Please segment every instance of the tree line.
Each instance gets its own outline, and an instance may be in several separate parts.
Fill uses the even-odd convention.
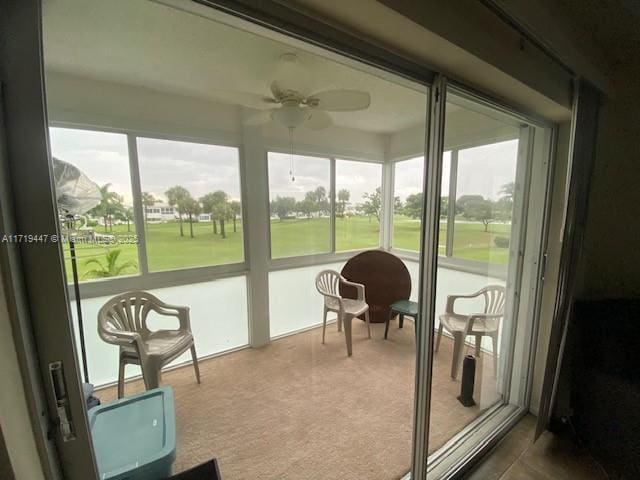
[[[193,223],[197,220],[199,213],[205,213],[210,215],[212,230],[214,235],[220,234],[221,238],[226,239],[226,232],[225,225],[227,221],[233,221],[233,232],[237,232],[237,220],[241,213],[241,203],[230,199],[226,192],[219,190],[209,193],[196,200],[184,186],[175,186],[168,189],[165,193],[168,204],[175,209],[179,226],[180,236],[185,236],[183,224],[184,218],[188,221],[190,229],[190,238],[194,237]],[[126,222],[128,232],[135,216],[132,208],[123,204],[124,200],[122,196],[110,190],[111,184],[106,184],[100,187],[101,202],[87,213],[103,220],[105,232],[113,231],[113,224],[114,220]],[[145,214],[145,224],[147,220],[146,215],[147,209],[159,202],[150,192],[142,192],[142,203]]]
[[[498,221],[506,222],[511,220],[512,215],[514,192],[515,186],[513,181],[503,185],[499,192],[500,196],[497,200],[493,200],[486,198],[481,195],[463,195],[457,198],[454,203],[454,215],[458,215],[468,220],[481,222],[484,227],[484,231],[488,232],[488,224]],[[400,211],[403,214],[412,218],[421,218],[422,212],[423,196],[422,192],[408,196]],[[440,217],[447,217],[449,209],[449,196],[441,197],[440,212]]]
[[[499,199],[494,201],[479,195],[463,195],[457,198],[454,204],[455,214],[471,221],[478,221],[483,223],[485,232],[488,231],[489,224],[495,221],[510,221],[513,204],[514,183],[510,182],[501,187]],[[330,211],[330,195],[323,186],[316,189],[306,192],[303,199],[298,201],[294,197],[282,196],[276,196],[270,203],[270,211],[272,216],[277,216],[281,221],[301,215],[310,218],[314,215],[328,215]],[[355,214],[374,218],[380,223],[381,218],[382,204],[381,188],[377,187],[374,191],[363,194],[363,202],[355,205]],[[421,218],[423,202],[423,192],[408,195],[403,203],[399,197],[394,197],[394,211],[415,219]],[[342,189],[337,192],[335,203],[336,216],[341,217],[345,215],[350,204],[351,192],[347,189]],[[440,213],[442,217],[447,217],[449,206],[449,197],[441,197]]]
[[[194,238],[193,223],[197,218],[200,213],[209,214],[212,225],[212,230],[214,235],[220,234],[221,238],[226,239],[225,221],[233,221],[233,232],[237,232],[237,220],[239,215],[241,215],[241,203],[237,201],[232,201],[226,192],[219,190],[208,193],[198,199],[194,198],[187,189],[181,186],[175,186],[168,189],[165,193],[168,204],[175,209],[178,214],[178,219],[180,236],[184,236],[183,223],[184,216],[189,223],[190,231],[190,237]],[[152,195],[146,194],[147,204],[152,202],[151,207],[155,201]],[[143,192],[143,206],[145,201],[145,192]]]

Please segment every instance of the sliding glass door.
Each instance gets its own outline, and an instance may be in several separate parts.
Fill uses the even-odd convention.
[[[478,448],[471,439],[472,434],[501,416],[526,412],[528,407],[527,393],[531,371],[530,357],[534,343],[536,310],[540,291],[542,249],[545,242],[544,223],[552,130],[549,126],[530,120],[465,91],[447,88],[441,151],[442,190],[440,200],[439,231],[438,253],[433,310],[433,340],[429,433],[430,472],[436,476],[453,467],[461,450]]]

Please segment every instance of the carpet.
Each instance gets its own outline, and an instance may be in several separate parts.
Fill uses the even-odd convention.
[[[391,324],[388,340],[383,340],[384,324],[372,324],[372,339],[367,339],[364,322],[353,322],[353,357],[347,357],[344,335],[338,332],[335,324],[327,326],[327,344],[321,345],[321,329],[316,329],[279,339],[262,348],[249,348],[201,362],[202,383],[197,385],[192,366],[166,371],[161,383],[172,385],[175,392],[178,439],[174,474],[216,457],[224,480],[294,479],[301,480],[400,479],[410,468],[415,355],[413,324],[409,320],[401,330],[395,321]],[[444,336],[440,350],[435,356],[430,441],[431,453],[498,399],[490,354],[483,354],[477,363],[475,397],[478,406],[464,408],[456,399],[460,392],[460,382],[449,377],[452,354],[452,341]],[[96,393],[105,402],[116,397],[115,387],[109,387]],[[143,390],[142,381],[136,380],[126,384],[126,395]]]

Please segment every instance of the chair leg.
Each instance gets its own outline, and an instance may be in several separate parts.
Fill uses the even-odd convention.
[[[497,378],[498,368],[498,338],[497,331],[495,334],[491,335],[492,339],[493,349],[493,356],[494,370],[494,374]]]
[[[322,344],[325,344],[325,335],[326,329],[327,313],[328,313],[326,308],[324,309],[323,320],[322,341]]]
[[[196,353],[195,345],[193,343],[190,349],[196,377],[197,383],[200,384],[201,382],[199,367],[197,354]]]
[[[143,378],[145,385],[145,389],[148,390],[154,389],[159,387],[160,379],[161,373],[160,375],[161,364],[155,361],[151,360],[147,360],[146,362],[141,360],[140,365],[142,370]]]
[[[125,367],[125,363],[123,358],[119,358],[119,369],[118,378],[117,391],[118,399],[119,399],[123,398],[124,394],[124,383]]]
[[[439,324],[436,342],[435,351],[436,352],[438,352],[440,345],[441,340],[443,331],[443,324],[441,320],[439,323]]]
[[[399,317],[399,328],[401,329],[403,328],[404,318],[404,314],[400,314]]]
[[[388,317],[387,318],[385,324],[385,328],[384,339],[387,339],[390,322],[390,321],[393,317],[394,313],[393,310],[391,310]]]
[[[464,351],[464,345],[465,337],[463,332],[453,332],[454,340],[454,346],[452,363],[451,374],[452,379],[456,379],[458,371],[459,366],[462,362]]]
[[[348,356],[352,356],[352,321],[353,317],[349,315],[344,317],[344,327],[347,350]]]
[[[365,320],[368,332],[368,338],[371,339],[370,319],[369,313],[368,309],[365,313]]]
[[[475,335],[475,354],[476,358],[479,358],[481,351],[481,346],[482,336],[480,335]]]
[[[336,311],[337,321],[338,332],[341,332],[342,330],[343,318],[341,318],[339,313],[337,312]]]

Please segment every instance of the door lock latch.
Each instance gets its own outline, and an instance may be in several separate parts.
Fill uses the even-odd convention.
[[[56,407],[58,424],[63,441],[67,442],[76,438],[74,425],[73,424],[67,389],[64,374],[63,366],[61,361],[57,361],[49,364],[49,370]]]

